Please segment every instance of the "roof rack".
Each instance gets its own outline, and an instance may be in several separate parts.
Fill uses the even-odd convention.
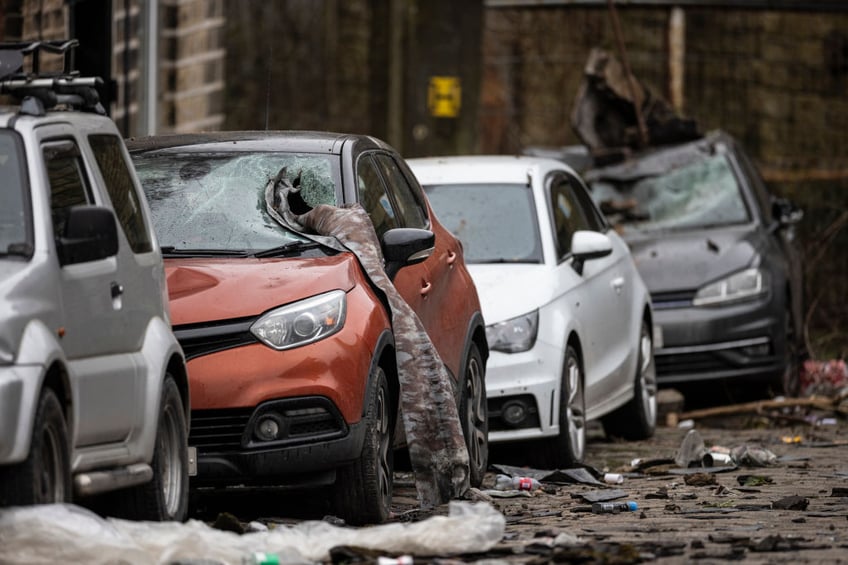
[[[104,83],[100,77],[79,77],[79,71],[74,69],[74,49],[80,44],[77,39],[64,40],[0,43],[0,94],[9,94],[21,102],[21,114],[44,115],[48,109],[61,105],[71,108],[106,115],[96,87]],[[63,55],[63,71],[40,72],[40,56],[41,52]],[[29,72],[24,71],[24,59],[28,55],[32,66]]]

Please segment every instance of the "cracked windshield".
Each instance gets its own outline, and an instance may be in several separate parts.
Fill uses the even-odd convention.
[[[726,158],[720,154],[668,171],[664,174],[642,178],[635,181],[603,178],[591,184],[592,197],[613,224],[625,233],[693,229],[749,222],[749,213],[739,189],[736,178]]]
[[[330,157],[278,153],[186,154],[181,155],[165,151],[140,156],[135,163],[141,183],[145,188],[161,246],[178,250],[208,250],[246,252],[266,249],[304,240],[277,223],[266,211],[265,192],[267,184],[285,167],[286,177],[296,185],[300,184],[304,201],[313,206],[321,203],[334,204],[337,172]]]

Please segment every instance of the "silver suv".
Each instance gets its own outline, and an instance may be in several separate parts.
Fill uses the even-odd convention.
[[[10,95],[13,105],[0,107],[0,457],[0,506],[88,500],[113,515],[148,520],[183,520],[187,516],[189,467],[187,442],[189,394],[183,353],[171,330],[162,258],[149,219],[149,210],[118,129],[99,104],[95,87],[100,79],[81,78],[68,71],[47,76],[38,73],[38,52],[50,51],[67,55],[77,41],[0,46],[0,93]],[[22,51],[32,56],[32,73],[22,74]]]

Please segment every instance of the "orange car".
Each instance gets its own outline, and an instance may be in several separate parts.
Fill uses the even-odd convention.
[[[174,330],[186,354],[192,395],[190,446],[197,448],[198,473],[191,485],[222,487],[237,485],[305,488],[329,485],[333,511],[351,524],[384,522],[390,511],[394,448],[400,446],[397,369],[390,314],[354,254],[332,250],[284,228],[266,212],[265,187],[283,168],[298,172],[303,198],[312,205],[359,202],[370,215],[387,257],[417,251],[417,258],[401,265],[386,265],[400,293],[418,315],[455,382],[456,398],[471,462],[471,485],[480,485],[489,459],[484,375],[488,349],[477,294],[464,263],[461,245],[435,218],[423,192],[402,158],[389,146],[373,137],[312,132],[226,132],[152,137],[127,142],[151,208],[155,229],[164,255]],[[403,241],[403,250],[387,248],[385,234],[397,228],[418,228],[423,238]]]

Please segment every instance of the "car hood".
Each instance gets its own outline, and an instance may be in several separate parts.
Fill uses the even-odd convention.
[[[625,237],[640,275],[651,293],[684,290],[694,290],[707,283],[755,264],[762,240],[754,228],[740,227],[681,232],[666,232],[648,235],[629,236]]]
[[[165,259],[165,267],[173,326],[255,316],[275,307],[335,289],[349,291],[355,284],[357,264],[355,257],[348,252],[329,257],[311,258],[254,259],[249,258]]]
[[[531,264],[468,264],[467,267],[476,286],[485,323],[489,325],[513,318],[536,309],[552,300],[554,284],[552,270],[543,265]]]

